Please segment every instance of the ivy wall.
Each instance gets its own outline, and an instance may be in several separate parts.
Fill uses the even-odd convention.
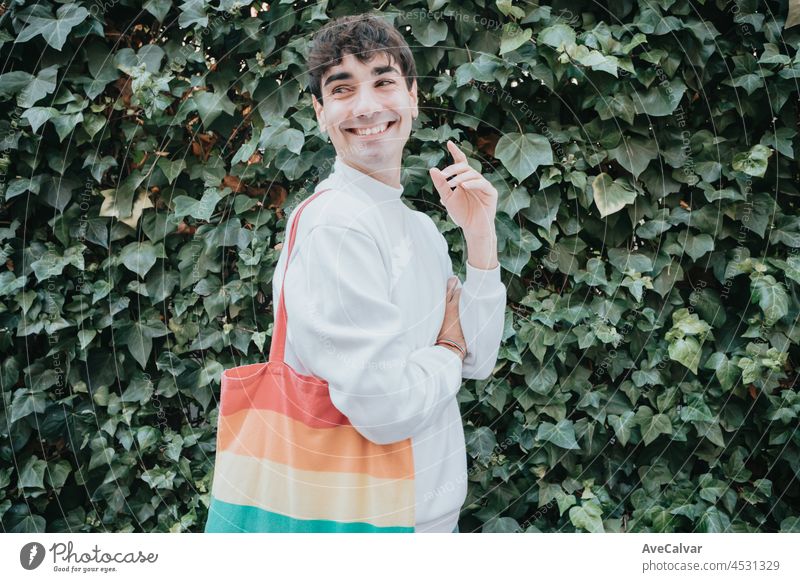
[[[454,267],[464,277],[465,249],[458,228],[446,218],[426,169],[449,163],[444,141],[455,139],[500,192],[497,222],[500,260],[509,298],[501,356],[491,379],[466,381],[459,396],[469,449],[469,493],[460,524],[461,531],[800,531],[800,399],[796,372],[799,359],[800,227],[797,137],[800,27],[787,26],[787,1],[620,0],[552,2],[465,0],[235,3],[229,0],[14,1],[0,8],[0,141],[0,392],[0,523],[4,531],[203,531],[212,475],[220,375],[227,367],[266,360],[272,328],[271,282],[288,214],[330,170],[335,151],[319,132],[309,96],[305,60],[311,34],[332,17],[378,8],[402,30],[417,59],[421,114],[404,158],[405,199],[431,216],[450,242]]]

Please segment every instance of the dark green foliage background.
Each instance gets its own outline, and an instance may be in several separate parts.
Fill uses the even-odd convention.
[[[488,381],[466,381],[460,395],[469,453],[469,494],[460,523],[461,531],[800,531],[800,399],[797,381],[800,272],[797,141],[800,26],[784,29],[788,2],[655,0],[569,1],[548,6],[522,1],[383,2],[413,48],[418,68],[422,115],[404,156],[405,199],[432,216],[450,241],[456,270],[463,276],[465,249],[458,229],[444,216],[426,169],[447,164],[445,140],[455,139],[500,192],[497,226],[503,280],[509,286],[505,336],[495,374]],[[80,2],[9,1],[0,20],[3,200],[0,215],[0,390],[0,518],[3,531],[203,531],[213,466],[220,373],[230,366],[266,360],[272,328],[271,281],[288,212],[328,173],[335,152],[318,130],[306,85],[309,36],[331,17],[379,7],[365,2],[277,2],[236,7],[230,0]]]

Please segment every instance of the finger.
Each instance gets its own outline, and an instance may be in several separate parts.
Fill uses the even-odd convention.
[[[430,174],[435,186],[436,185],[439,188],[447,188],[447,180],[439,169],[434,167],[430,169]]]
[[[462,291],[459,289],[458,285],[454,285],[450,287],[449,300],[452,301],[456,300],[458,298],[458,294]]]
[[[448,181],[449,188],[454,188],[468,181],[484,181],[485,179],[480,173],[474,170],[464,172],[454,177]]]
[[[448,140],[447,145],[450,152],[455,162],[467,162],[467,158],[465,154],[458,147],[452,140]]]
[[[469,190],[473,190],[483,192],[485,191],[486,181],[483,177],[479,179],[468,180],[460,184],[463,189]]]
[[[430,176],[440,196],[440,200],[444,203],[449,197],[452,191],[448,185],[448,183],[438,168],[431,168],[429,171]]]
[[[448,166],[441,171],[444,176],[448,179],[454,175],[456,175],[464,171],[471,169],[468,163],[461,162]]]

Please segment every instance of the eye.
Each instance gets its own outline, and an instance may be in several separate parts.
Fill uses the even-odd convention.
[[[336,94],[340,92],[339,90],[342,89],[346,89],[346,86],[340,86],[342,85],[338,86],[330,93],[335,94]]]
[[[384,83],[395,84],[395,81],[390,79],[385,79],[380,81],[379,80],[378,84]]]

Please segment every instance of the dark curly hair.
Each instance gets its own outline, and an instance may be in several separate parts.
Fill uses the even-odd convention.
[[[415,63],[410,48],[399,31],[379,14],[368,13],[364,14],[342,16],[328,23],[314,35],[308,58],[310,79],[308,88],[322,105],[321,80],[326,71],[340,63],[343,56],[351,54],[361,62],[366,63],[375,57],[377,53],[384,52],[388,53],[391,62],[399,63],[401,72],[404,76],[409,91],[417,75]]]

